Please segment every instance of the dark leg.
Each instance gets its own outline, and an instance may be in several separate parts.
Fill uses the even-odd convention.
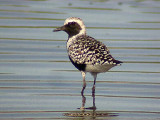
[[[93,110],[93,115],[96,109],[95,102],[95,95],[96,94],[92,93],[93,102],[93,106],[92,107],[84,108],[87,109]],[[82,105],[83,105],[83,104],[82,103]],[[82,108],[82,107],[81,106],[81,108]]]
[[[82,94],[81,93],[82,97],[82,105],[80,109],[83,110],[85,109],[86,97]]]
[[[96,110],[95,101],[95,94],[92,94],[93,100],[93,110]]]
[[[95,87],[96,81],[97,73],[90,73],[93,75],[94,79],[94,83],[92,89],[92,96],[94,96],[95,92]]]
[[[84,91],[86,87],[85,74],[85,72],[81,71],[83,80],[83,87],[81,91],[81,95],[83,96]]]

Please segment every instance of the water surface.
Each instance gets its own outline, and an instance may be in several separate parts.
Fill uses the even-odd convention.
[[[84,119],[109,120],[138,119],[149,120],[160,119],[160,45],[160,5],[159,1],[153,0],[126,0],[116,0],[112,1],[104,0],[73,0],[75,1],[63,0],[0,0],[0,119],[72,119],[77,120]],[[93,80],[91,75],[87,73],[87,87],[83,97],[80,93],[82,86],[82,78],[80,72],[76,70],[69,60],[66,51],[66,43],[67,37],[66,33],[62,32],[52,33],[53,29],[62,25],[65,19],[72,16],[79,17],[83,19],[87,28],[87,34],[103,42],[109,48],[111,53],[115,58],[124,62],[121,66],[115,67],[108,72],[98,75],[96,87],[96,95],[92,96],[91,91]],[[94,106],[98,109],[89,109],[83,110],[77,109],[84,105],[84,100],[86,108]]]

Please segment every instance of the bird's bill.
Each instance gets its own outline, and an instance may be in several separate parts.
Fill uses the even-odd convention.
[[[65,30],[65,26],[60,26],[62,27],[55,28],[53,31],[53,32],[64,31]]]

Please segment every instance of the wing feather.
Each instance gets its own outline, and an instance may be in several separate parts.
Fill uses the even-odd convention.
[[[74,62],[78,64],[90,64],[95,65],[112,64],[117,64],[113,61],[116,61],[111,55],[109,50],[102,42],[98,41],[93,38],[89,36],[84,35],[82,36],[77,37],[69,47],[68,49],[68,53],[73,62]]]

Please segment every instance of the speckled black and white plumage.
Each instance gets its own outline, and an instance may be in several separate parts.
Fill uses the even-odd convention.
[[[97,74],[99,73],[106,72],[113,67],[117,65],[120,65],[121,61],[115,60],[110,53],[109,49],[101,42],[87,35],[86,34],[86,30],[85,26],[83,22],[80,18],[72,17],[71,18],[67,18],[64,23],[64,26],[55,29],[54,31],[64,31],[68,34],[67,49],[69,58],[74,66],[79,70],[82,72],[83,82],[83,87],[82,92],[83,92],[86,86],[85,78],[85,74],[86,72],[90,72],[94,77],[94,81],[93,92],[94,93],[96,78]]]
[[[103,66],[103,65],[114,66],[121,63],[120,62],[120,61],[115,60],[110,53],[107,47],[102,43],[89,36],[85,35],[81,35],[81,36],[76,37],[76,41],[75,39],[72,44],[68,47],[68,54],[70,58],[73,62],[74,63],[79,64],[83,64],[87,65],[85,66],[86,68],[88,64],[89,65],[94,66],[98,65]],[[87,72],[95,72],[99,73],[104,71],[102,71],[92,70]],[[84,67],[84,71],[86,71],[86,70]],[[76,68],[79,69],[81,70],[81,68]],[[106,72],[105,70],[104,72]]]

